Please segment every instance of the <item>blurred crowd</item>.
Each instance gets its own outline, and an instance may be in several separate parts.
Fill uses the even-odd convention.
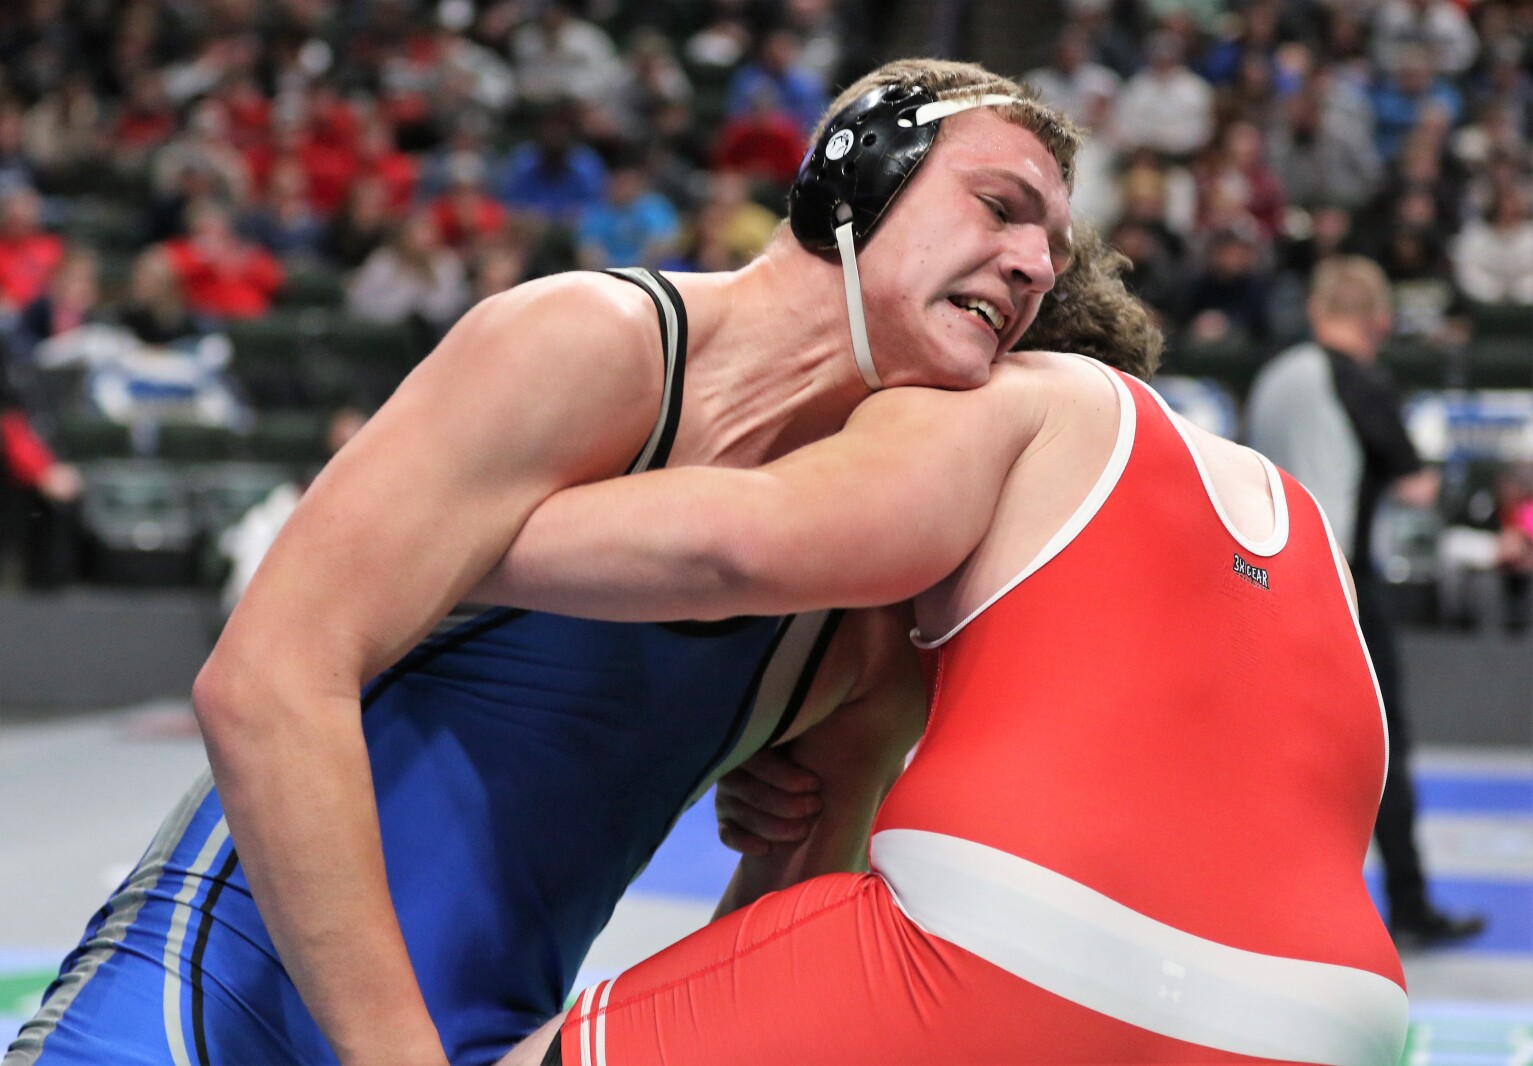
[[[1076,214],[1099,222],[1134,263],[1133,283],[1172,333],[1193,344],[1232,338],[1268,350],[1302,332],[1304,286],[1317,260],[1340,251],[1367,255],[1383,265],[1395,293],[1397,333],[1450,345],[1463,340],[1469,303],[1533,305],[1533,5],[1522,0],[1149,0],[1143,3],[1070,0],[1071,17],[1047,64],[1026,77],[1092,132],[1075,198]]]
[[[0,10],[0,310],[13,358],[27,359],[47,339],[103,315],[102,300],[138,338],[158,344],[220,321],[266,314],[293,270],[330,269],[342,275],[347,314],[364,320],[417,323],[427,337],[444,330],[472,300],[535,274],[576,266],[643,264],[678,269],[727,269],[751,258],[775,223],[774,196],[791,177],[831,86],[867,63],[854,42],[868,39],[849,5],[826,0],[582,5],[553,0],[324,2],[320,0],[21,0]],[[103,264],[89,237],[104,225],[111,229],[113,293],[102,293]]]
[[[241,379],[239,327],[310,302],[335,320],[397,328],[423,353],[472,302],[529,278],[573,267],[643,265],[673,270],[729,270],[750,260],[772,234],[813,123],[837,89],[888,54],[891,19],[932,18],[931,37],[973,54],[964,36],[979,1],[918,6],[835,0],[7,0],[0,14],[0,410],[31,403],[34,440],[8,430],[30,489],[67,497],[79,484],[44,463],[52,405],[72,404],[138,430],[173,417],[247,431],[251,381]],[[1303,334],[1306,282],[1317,261],[1344,251],[1382,263],[1394,292],[1396,332],[1449,354],[1469,341],[1476,308],[1533,306],[1533,0],[1070,0],[1037,6],[1061,17],[1046,63],[1025,76],[1089,132],[1073,203],[1132,260],[1130,283],[1162,321],[1176,353],[1208,348],[1237,351],[1249,367]],[[82,390],[66,398],[35,383],[62,366],[83,368]]]

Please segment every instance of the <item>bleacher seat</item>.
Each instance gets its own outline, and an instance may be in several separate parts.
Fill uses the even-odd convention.
[[[82,466],[85,489],[80,513],[87,543],[86,568],[91,579],[106,584],[147,585],[186,585],[196,580],[200,532],[187,485],[173,465],[150,460],[102,460]]]
[[[83,197],[70,203],[67,213],[60,223],[61,232],[71,243],[77,243],[104,253],[127,253],[135,251],[142,243],[142,208],[113,200],[96,197]]]
[[[251,507],[262,501],[277,486],[293,479],[294,471],[290,464],[252,461],[228,461],[193,465],[184,468],[180,475],[193,506],[196,517],[204,533],[214,538],[235,522]]]
[[[69,412],[62,412],[54,418],[52,444],[62,458],[74,462],[83,462],[100,459],[126,458],[134,454],[131,433],[128,427],[95,415]]]
[[[182,462],[203,462],[230,458],[234,455],[236,438],[233,431],[226,427],[186,422],[165,422],[158,425],[154,455],[160,459]]]
[[[343,305],[345,296],[343,273],[337,269],[317,264],[290,264],[285,267],[285,276],[283,285],[277,294],[278,305],[287,308],[315,307],[329,310],[338,309]]]
[[[1262,353],[1259,346],[1243,338],[1230,337],[1219,341],[1199,342],[1183,339],[1168,346],[1163,362],[1164,372],[1194,378],[1211,378],[1223,384],[1236,396],[1245,397],[1261,364]]]
[[[1439,389],[1449,385],[1451,356],[1444,348],[1427,340],[1399,336],[1387,342],[1378,354],[1378,361],[1387,368],[1397,384],[1402,388]]]
[[[281,410],[262,413],[245,440],[244,452],[250,459],[272,463],[299,464],[317,464],[324,460],[324,437],[326,416],[323,412],[306,410]]]
[[[232,345],[231,372],[240,383],[251,403],[260,408],[300,406],[314,401],[306,395],[302,366],[319,350],[328,327],[329,314],[317,308],[278,308],[259,318],[229,322],[223,328]]]
[[[251,508],[263,501],[276,487],[293,479],[294,471],[290,464],[238,461],[192,465],[183,469],[182,477],[189,494],[199,535],[194,567],[198,584],[214,587],[224,579],[229,562],[219,549],[219,537]]]
[[[1521,335],[1480,336],[1470,345],[1467,355],[1467,386],[1474,388],[1533,388],[1533,328]]]
[[[1533,346],[1533,306],[1517,304],[1493,304],[1476,302],[1469,305],[1469,313],[1477,338],[1499,338],[1520,339]]]
[[[313,367],[312,371],[338,370],[345,375],[346,392],[339,392],[334,381],[316,382],[331,391],[331,405],[349,402],[371,406],[383,401],[426,353],[413,330],[406,324],[382,324],[362,321],[339,315],[332,318],[324,347],[338,365],[328,368],[323,364]]]

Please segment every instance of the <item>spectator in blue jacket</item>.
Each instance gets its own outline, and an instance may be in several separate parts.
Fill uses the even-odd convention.
[[[567,107],[557,107],[546,113],[538,123],[534,140],[513,150],[508,161],[499,199],[508,207],[558,224],[573,224],[583,210],[599,202],[605,190],[607,178],[606,168],[594,149],[578,140],[578,129],[573,111]]]
[[[580,263],[591,270],[612,266],[657,266],[675,248],[680,230],[678,215],[671,202],[652,188],[636,150],[630,150],[613,163],[604,200],[583,211],[576,232]]]

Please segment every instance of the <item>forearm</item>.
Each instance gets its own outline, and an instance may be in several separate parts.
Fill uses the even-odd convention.
[[[545,502],[530,517],[502,563],[471,594],[472,598],[558,613],[620,621],[645,621],[717,618],[746,613],[770,613],[766,590],[748,583],[737,551],[751,534],[753,503],[731,490],[731,481],[753,476],[746,472],[689,468],[568,489]],[[651,506],[656,487],[684,488],[666,498],[664,506]]]
[[[905,756],[918,735],[922,707],[918,696],[908,706],[867,704],[846,707],[835,716],[789,746],[788,756],[799,766],[819,779],[822,810],[803,841],[772,844],[763,853],[743,855],[714,914],[718,918],[767,894],[822,874],[867,871],[869,840],[877,810],[903,767]],[[888,718],[878,719],[888,709]]]
[[[882,792],[869,803],[867,796],[837,797],[833,790],[826,798],[826,812],[805,840],[796,844],[774,844],[763,854],[742,856],[714,913],[715,920],[768,894],[823,874],[866,871],[869,840],[873,818]]]
[[[360,705],[356,695],[277,693],[258,682],[234,686],[199,682],[197,709],[230,832],[257,906],[289,975],[342,1062],[445,1063],[440,1041],[422,998],[393,909],[386,879],[369,762],[361,731]]]

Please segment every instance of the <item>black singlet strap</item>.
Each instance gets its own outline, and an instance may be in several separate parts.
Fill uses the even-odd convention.
[[[659,415],[651,436],[627,472],[634,473],[665,466],[674,442],[681,414],[687,341],[687,318],[684,304],[673,284],[656,272],[640,268],[614,268],[603,272],[642,287],[650,296],[656,307],[659,319],[665,364],[665,375]]]
[[[780,719],[762,746],[769,747],[777,743],[797,719],[805,703],[813,681],[846,612],[841,608],[829,613],[805,663],[791,697]]]

